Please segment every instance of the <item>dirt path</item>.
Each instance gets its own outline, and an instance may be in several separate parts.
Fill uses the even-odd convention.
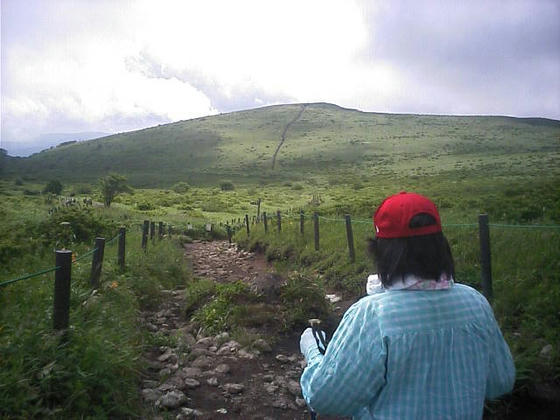
[[[156,311],[143,313],[143,319],[146,327],[157,334],[175,338],[173,345],[153,346],[145,356],[148,376],[144,381],[142,393],[150,418],[208,419],[310,419],[310,414],[301,395],[299,381],[305,362],[299,351],[299,334],[257,340],[245,348],[226,333],[207,337],[195,329],[182,312],[185,290],[167,291],[168,297]],[[223,241],[195,242],[186,246],[186,255],[192,265],[194,275],[220,282],[245,281],[258,291],[265,292],[282,283],[282,278],[274,272],[263,256],[239,250]],[[321,420],[336,419],[332,417],[320,416]]]
[[[302,104],[300,109],[298,113],[285,127],[281,136],[281,140],[277,147],[277,148],[274,153],[272,161],[272,170],[274,170],[277,156],[278,153],[285,141],[287,132],[291,125],[297,121],[301,116],[306,108],[307,104]]]

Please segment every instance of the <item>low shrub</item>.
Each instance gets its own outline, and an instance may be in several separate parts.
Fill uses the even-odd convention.
[[[215,334],[225,331],[230,331],[236,326],[236,322],[238,322],[243,311],[237,308],[258,300],[258,296],[251,292],[247,284],[237,280],[237,282],[216,285],[215,292],[209,302],[204,305],[194,313],[193,320],[201,325],[207,334]],[[238,314],[235,316],[231,315],[234,313]]]

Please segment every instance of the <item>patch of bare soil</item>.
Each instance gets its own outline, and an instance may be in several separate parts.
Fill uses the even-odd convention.
[[[157,310],[143,314],[143,322],[148,329],[164,336],[174,337],[174,345],[154,346],[145,355],[147,373],[141,390],[146,406],[146,418],[211,419],[310,419],[310,413],[302,397],[299,381],[305,362],[299,350],[299,332],[288,336],[275,336],[273,332],[262,329],[255,331],[255,336],[265,337],[244,346],[225,333],[214,336],[206,336],[187,320],[183,311],[185,290],[167,291],[168,296]],[[224,241],[194,242],[185,246],[186,256],[192,264],[194,275],[222,282],[244,281],[263,296],[272,298],[285,280],[271,268],[262,255],[246,252]],[[352,302],[344,302],[342,307],[338,302],[340,314]],[[334,420],[339,418],[320,416],[321,420]]]

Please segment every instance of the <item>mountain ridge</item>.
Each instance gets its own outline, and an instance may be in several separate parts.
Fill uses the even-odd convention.
[[[560,150],[557,139],[560,134],[560,121],[543,118],[520,118],[504,116],[461,116],[375,113],[361,111],[323,102],[276,105],[185,120],[56,147],[25,158],[7,158],[6,173],[17,176],[24,173],[36,179],[70,178],[72,182],[91,182],[109,172],[118,172],[126,175],[134,186],[166,186],[181,181],[204,184],[229,179],[245,183],[287,181],[337,172],[345,177],[378,176],[424,176],[448,170],[472,170],[492,164],[504,165],[512,158],[536,162],[547,156],[556,164]],[[270,168],[283,134],[285,138],[276,158],[276,168]]]

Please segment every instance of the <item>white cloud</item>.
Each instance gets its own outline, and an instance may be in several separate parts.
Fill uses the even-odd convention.
[[[559,9],[548,2],[519,1],[504,8],[501,2],[477,2],[467,5],[456,2],[375,2],[363,0],[285,0],[281,2],[211,0],[192,2],[180,0],[91,1],[81,0],[3,0],[2,7],[2,138],[23,142],[45,132],[132,130],[155,124],[274,103],[326,101],[370,111],[409,112],[528,114],[556,117],[560,115],[557,74],[559,67],[558,42],[545,46],[558,32]]]

